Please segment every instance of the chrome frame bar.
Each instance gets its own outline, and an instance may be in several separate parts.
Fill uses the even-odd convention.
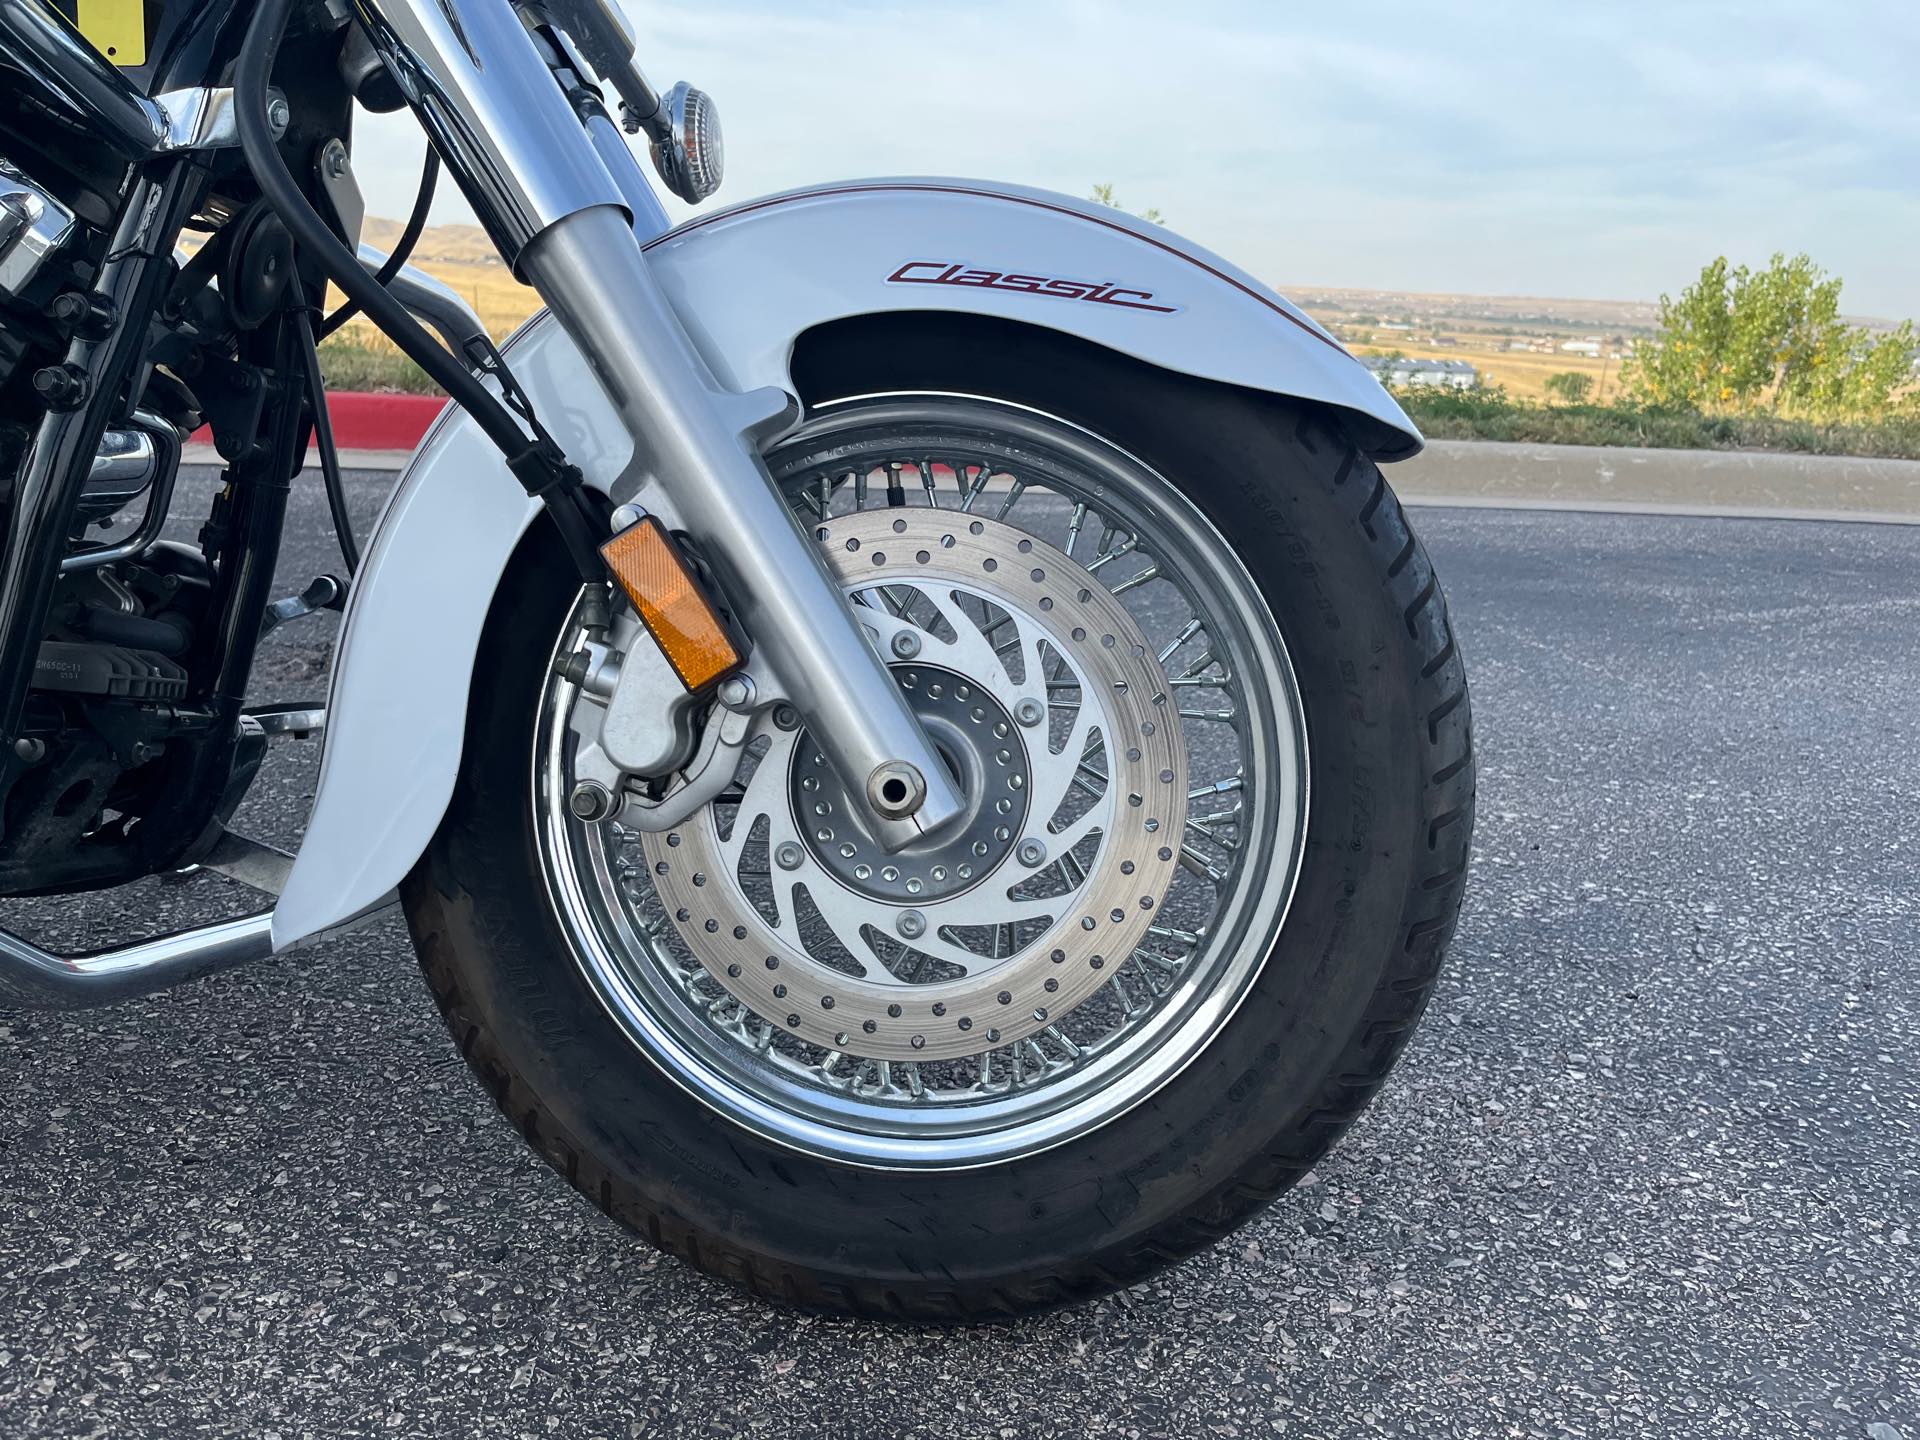
[[[490,339],[489,333],[475,311],[449,285],[410,265],[404,265],[387,283],[388,290],[417,318],[432,328],[454,354],[464,356],[467,343],[475,339]],[[363,267],[375,273],[388,259],[387,252],[364,242],[357,246],[357,255]]]
[[[271,954],[271,912],[214,923],[135,944],[70,956],[50,952],[6,931],[0,931],[0,999],[29,1008],[76,1009],[108,1004],[148,993]]]
[[[143,553],[161,536],[167,518],[181,460],[182,444],[178,431],[163,418],[136,410],[130,429],[145,436],[154,448],[155,473],[153,483],[146,497],[146,508],[140,522],[132,532],[116,542],[64,555],[60,563],[62,574],[94,567]]]

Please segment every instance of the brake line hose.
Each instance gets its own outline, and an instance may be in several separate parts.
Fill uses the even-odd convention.
[[[274,59],[295,0],[260,0],[242,45],[235,70],[236,123],[244,153],[261,194],[297,243],[317,257],[336,285],[478,424],[528,493],[544,500],[583,579],[602,580],[606,574],[596,548],[603,532],[583,492],[579,473],[535,425],[531,437],[511,409],[494,396],[462,361],[440,346],[327,226],[298,187],[279,152],[268,121],[268,90]]]

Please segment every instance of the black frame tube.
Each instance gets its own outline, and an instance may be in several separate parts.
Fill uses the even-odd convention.
[[[0,55],[33,89],[35,99],[50,113],[62,116],[77,133],[96,134],[112,145],[121,158],[135,163],[158,153],[166,137],[165,118],[153,102],[138,92],[105,57],[95,51],[64,16],[43,0],[0,0]]]
[[[0,776],[10,781],[18,761],[14,748],[61,560],[66,550],[76,505],[106,427],[129,405],[123,392],[148,342],[145,317],[157,312],[172,276],[172,240],[197,203],[201,186],[196,162],[186,157],[159,165],[130,185],[104,259],[90,291],[116,320],[103,340],[74,337],[63,362],[87,389],[76,407],[46,411],[22,461],[0,560]]]

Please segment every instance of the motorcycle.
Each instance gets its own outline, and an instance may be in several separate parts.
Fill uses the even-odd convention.
[[[1159,226],[1049,192],[967,180],[885,179],[795,189],[672,225],[626,134],[641,135],[665,189],[698,203],[723,175],[716,107],[694,88],[654,89],[613,0],[155,0],[144,7],[0,0],[0,741],[0,894],[72,894],[200,867],[268,894],[263,913],[79,955],[0,934],[0,988],[18,1005],[83,1006],[132,997],[403,912],[428,985],[462,1054],[513,1125],[586,1198],[660,1247],[760,1294],[807,1307],[929,1321],[1004,1316],[1109,1292],[1208,1246],[1260,1211],[1322,1156],[1380,1086],[1421,1018],[1461,905],[1475,792],[1466,676],[1434,570],[1380,469],[1423,443],[1405,413],[1328,332],[1254,278]],[[315,341],[360,311],[451,397],[362,545],[351,533]],[[444,167],[543,311],[500,347],[460,300],[406,263]],[[431,142],[414,215],[392,255],[362,248],[350,129],[354,108],[412,111]],[[290,857],[228,828],[270,744],[318,733],[323,767],[303,843]],[[248,703],[261,634],[318,608],[344,609],[325,702]],[[312,443],[349,573],[274,599],[276,547]],[[162,538],[186,435],[207,424],[225,469],[196,544]]]

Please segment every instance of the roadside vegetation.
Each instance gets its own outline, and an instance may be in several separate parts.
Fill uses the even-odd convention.
[[[1568,371],[1545,378],[1543,401],[1515,397],[1498,384],[1459,391],[1419,386],[1395,392],[1416,423],[1432,438],[1716,449],[1763,449],[1822,454],[1920,459],[1920,336],[1911,322],[1878,331],[1845,322],[1840,313],[1841,281],[1822,272],[1807,256],[1777,256],[1762,270],[1731,266],[1723,256],[1708,264],[1678,298],[1661,297],[1657,333],[1624,360],[1615,400],[1596,404],[1591,376]]]
[[[1459,391],[1420,387],[1394,390],[1396,398],[1430,439],[1469,439],[1531,443],[1698,449],[1743,449],[1920,460],[1920,415],[1895,416],[1876,423],[1820,423],[1807,419],[1761,414],[1719,413],[1636,404],[1544,404],[1511,397],[1498,386]]]
[[[443,393],[418,366],[382,335],[362,327],[349,326],[319,346],[322,373],[327,387],[331,390],[439,395]]]

